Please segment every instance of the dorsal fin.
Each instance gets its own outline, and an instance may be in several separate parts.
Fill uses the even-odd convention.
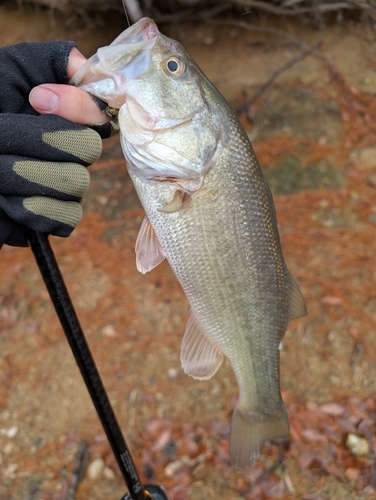
[[[194,378],[203,380],[211,378],[219,368],[225,356],[211,343],[203,332],[201,327],[192,312],[188,320],[181,348],[181,360],[183,368],[186,373]]]
[[[151,225],[146,215],[142,223],[137,239],[135,247],[136,257],[136,264],[138,271],[144,274],[148,272],[161,263],[165,258],[162,248],[152,226]]]

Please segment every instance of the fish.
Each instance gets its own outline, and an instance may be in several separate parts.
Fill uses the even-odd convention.
[[[181,361],[184,372],[196,379],[205,380],[212,378],[226,357],[235,373],[239,391],[238,401],[233,412],[229,440],[230,463],[243,470],[259,456],[260,448],[265,441],[289,436],[288,414],[281,396],[279,347],[290,320],[306,315],[306,307],[301,291],[289,272],[283,257],[272,196],[247,135],[229,104],[178,42],[163,35],[152,19],[143,18],[119,35],[109,46],[100,48],[73,77],[71,83],[107,102],[110,107],[117,109],[121,144],[129,173],[146,214],[135,245],[137,269],[143,273],[149,272],[166,258],[177,277],[190,304],[190,313],[181,346]]]

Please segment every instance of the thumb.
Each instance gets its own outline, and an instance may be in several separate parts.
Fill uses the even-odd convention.
[[[79,124],[87,125],[107,123],[110,119],[109,116],[104,112],[100,110],[96,103],[92,99],[85,91],[69,85],[53,84],[42,84],[32,89],[29,96],[29,100],[34,109],[41,114],[54,114]]]

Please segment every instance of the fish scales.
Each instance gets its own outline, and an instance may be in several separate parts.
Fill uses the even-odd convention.
[[[180,282],[189,301],[193,312],[208,336],[223,350],[231,363],[233,357],[238,355],[240,342],[245,346],[243,364],[233,363],[234,371],[239,366],[238,380],[241,396],[254,410],[267,413],[280,410],[279,381],[278,371],[279,361],[278,346],[284,334],[288,319],[288,274],[282,259],[274,212],[270,207],[271,201],[268,190],[249,142],[231,110],[227,110],[232,119],[230,147],[223,152],[212,169],[207,174],[202,188],[195,196],[190,209],[182,213],[164,214],[159,211],[160,202],[155,200],[152,191],[160,187],[130,171],[131,176],[149,219],[156,232],[170,264]],[[270,344],[275,352],[274,360],[270,360]],[[285,298],[275,303],[275,296]],[[215,200],[214,210],[207,212]],[[249,377],[244,377],[244,368],[249,373]],[[172,192],[166,199],[172,198]],[[267,335],[272,330],[273,336]],[[251,352],[255,355],[252,361]]]
[[[177,42],[161,35],[151,20],[143,19],[127,30],[112,44],[116,53],[111,60],[111,46],[100,50],[73,81],[118,108],[122,145],[129,173],[146,213],[136,245],[137,265],[142,272],[148,272],[166,257],[181,285],[191,306],[191,312],[182,343],[181,359],[185,372],[198,379],[208,379],[217,371],[224,357],[228,359],[235,373],[239,388],[239,400],[233,414],[229,450],[232,464],[245,468],[258,454],[264,440],[288,435],[289,430],[286,410],[280,394],[279,363],[279,345],[284,335],[289,319],[305,315],[304,301],[284,262],[272,197],[246,133],[229,105]],[[124,60],[124,67],[119,66],[119,53]]]

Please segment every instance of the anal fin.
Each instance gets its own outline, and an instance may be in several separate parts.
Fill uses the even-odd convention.
[[[213,376],[220,366],[225,356],[214,346],[202,331],[201,327],[191,312],[191,314],[187,324],[181,348],[181,360],[183,368],[186,373],[194,378],[204,380],[209,379]]]
[[[139,271],[144,274],[148,272],[161,263],[165,258],[163,250],[151,225],[147,217],[145,216],[140,229],[135,246],[136,258],[136,266]]]

